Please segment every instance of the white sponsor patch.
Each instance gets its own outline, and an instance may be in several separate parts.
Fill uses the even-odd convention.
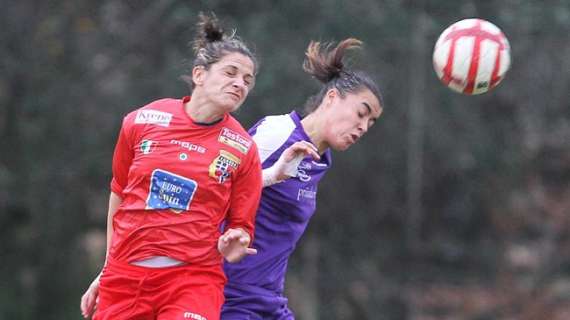
[[[135,124],[155,124],[161,126],[168,127],[172,119],[172,114],[170,113],[160,111],[156,110],[149,109],[145,110],[138,110],[135,120]]]
[[[230,129],[224,127],[221,131],[219,136],[218,141],[234,148],[238,150],[244,154],[246,154],[251,146],[252,141],[242,136],[236,132]]]

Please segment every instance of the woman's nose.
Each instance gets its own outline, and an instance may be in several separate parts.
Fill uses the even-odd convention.
[[[245,81],[242,79],[235,79],[233,83],[232,84],[233,87],[238,88],[242,88],[246,87]]]
[[[362,134],[366,133],[368,129],[368,122],[366,121],[362,121],[359,123],[358,130]]]

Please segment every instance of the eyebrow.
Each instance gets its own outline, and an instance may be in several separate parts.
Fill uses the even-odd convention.
[[[372,109],[370,105],[366,102],[362,102],[362,104],[366,107],[369,114],[372,114]],[[372,119],[373,123],[374,121],[375,123],[378,118],[379,117],[372,117],[371,121]]]
[[[367,109],[368,113],[372,113],[372,109],[368,103],[366,102],[362,102],[362,103]]]
[[[223,69],[231,69],[232,71],[236,71],[239,69],[235,66],[230,64],[223,66]]]
[[[227,68],[231,68],[233,71],[237,71],[240,70],[238,67],[232,64],[229,64],[225,66],[224,65],[223,69]],[[245,76],[247,77],[251,77],[249,78],[255,79],[254,75],[250,74],[251,73],[246,73]]]

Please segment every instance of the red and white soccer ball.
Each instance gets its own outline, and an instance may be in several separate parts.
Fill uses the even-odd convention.
[[[433,55],[433,62],[434,68],[440,80],[447,86],[455,91],[469,95],[473,95],[485,93],[499,84],[509,69],[511,61],[509,41],[497,26],[485,20],[473,18],[459,21],[446,28],[436,42]]]

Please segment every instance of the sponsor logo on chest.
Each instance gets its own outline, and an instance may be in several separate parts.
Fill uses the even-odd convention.
[[[297,201],[310,201],[314,202],[316,198],[316,190],[315,190],[312,188],[304,189],[300,188],[298,191],[297,197]]]
[[[152,173],[150,179],[149,193],[146,202],[146,209],[150,210],[169,209],[177,213],[188,210],[192,201],[194,195],[198,187],[198,183],[193,180],[162,169],[155,169]]]
[[[144,110],[138,110],[135,120],[135,124],[153,124],[165,127],[169,126],[172,119],[172,114],[170,113],[149,109]]]
[[[251,146],[252,141],[244,137],[238,133],[230,129],[223,127],[217,140],[222,143],[232,147],[238,150],[244,154],[246,154]]]
[[[302,161],[299,165],[297,169],[297,178],[303,182],[307,182],[311,180],[311,177],[309,173],[312,168],[311,164],[308,162]]]
[[[204,147],[190,142],[185,141],[181,141],[173,139],[170,142],[171,144],[178,145],[182,148],[185,149],[203,154],[208,150]]]
[[[184,312],[183,317],[185,318],[183,319],[201,320],[208,320],[207,318],[199,314],[191,312]]]

